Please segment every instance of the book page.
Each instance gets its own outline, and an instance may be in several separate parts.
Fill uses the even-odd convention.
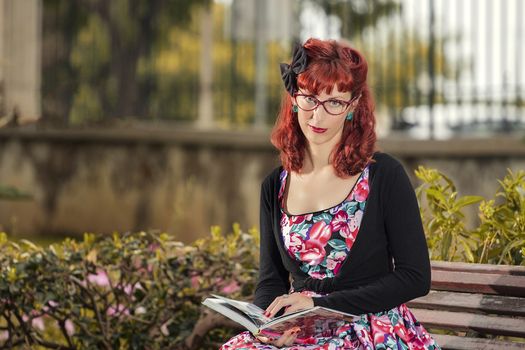
[[[234,306],[223,300],[215,298],[207,298],[201,303],[210,308],[234,321],[245,327],[253,333],[255,334],[259,331],[259,327],[253,322],[251,318],[242,311],[238,309]]]
[[[241,301],[235,300],[218,295],[212,294],[213,297],[217,298],[226,303],[236,308],[241,311],[252,320],[253,323],[260,327],[273,319],[264,316],[264,310],[255,305],[248,302]]]
[[[356,316],[320,307],[316,307],[311,309],[305,310],[282,316],[261,327],[262,329],[278,333],[282,333],[288,329],[297,326],[301,328],[298,338],[307,338],[311,336],[332,336],[335,330],[346,322],[352,322]]]

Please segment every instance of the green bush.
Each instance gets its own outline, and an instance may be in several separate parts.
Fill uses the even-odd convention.
[[[236,224],[232,234],[222,235],[219,228],[214,227],[210,238],[196,241],[193,245],[184,245],[166,234],[139,233],[99,237],[86,233],[82,242],[67,239],[62,243],[43,248],[26,241],[17,244],[8,240],[4,232],[0,236],[0,348],[115,349],[183,349],[185,340],[191,333],[200,313],[200,302],[211,293],[219,293],[242,299],[253,294],[255,275],[257,271],[257,235],[254,230],[244,234]],[[213,348],[212,344],[228,336],[224,329],[209,334],[200,348]]]
[[[425,211],[421,205],[421,212],[432,260],[460,261],[495,264],[525,265],[525,171],[520,171],[516,174],[509,170],[503,181],[498,181],[501,187],[496,194],[495,199],[487,200],[479,196],[467,196],[459,197],[455,186],[449,178],[435,169],[430,169],[420,166],[415,173],[424,183],[415,190],[421,203],[424,196],[428,204],[429,213]],[[479,211],[480,225],[476,228],[470,230],[466,228],[465,219],[462,209],[479,202]]]

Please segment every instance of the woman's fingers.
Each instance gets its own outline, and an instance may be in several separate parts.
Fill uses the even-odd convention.
[[[296,327],[293,328],[288,330],[284,332],[282,336],[274,342],[273,343],[276,347],[288,346],[292,345],[297,337],[298,333],[300,332],[300,328]]]
[[[286,295],[284,296],[280,296],[274,299],[274,301],[267,307],[265,315],[268,317],[272,317],[277,313],[278,313],[280,309],[291,304],[290,303],[287,299],[291,299],[289,295]]]
[[[264,343],[270,343],[274,340],[264,336],[259,335],[255,337],[261,342]]]

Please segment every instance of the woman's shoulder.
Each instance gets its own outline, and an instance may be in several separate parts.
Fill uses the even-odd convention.
[[[388,153],[379,151],[376,151],[372,158],[376,161],[373,163],[374,167],[384,169],[395,169],[399,167],[402,167],[402,163],[395,157]]]
[[[282,173],[283,169],[282,165],[275,167],[271,172],[266,175],[262,183],[262,186],[265,187],[272,186],[270,185],[275,184],[279,182],[281,173]]]

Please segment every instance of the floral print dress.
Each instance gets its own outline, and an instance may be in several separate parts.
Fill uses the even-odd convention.
[[[340,204],[324,210],[300,215],[289,214],[284,209],[284,195],[288,173],[284,169],[280,175],[280,183],[279,200],[281,208],[281,229],[285,246],[289,255],[301,262],[301,269],[313,278],[321,279],[335,276],[349,253],[357,236],[364,212],[369,191],[369,165],[362,172],[348,196]],[[340,325],[331,336],[320,336],[302,341],[307,345],[296,344],[280,349],[295,350],[321,349],[325,350],[356,349],[370,350],[375,349],[440,349],[433,339],[417,321],[406,305],[403,304],[387,311],[360,315],[359,319],[353,322],[342,321]],[[235,350],[279,349],[275,346],[259,342],[250,332],[245,331],[232,338],[219,349],[224,350]],[[300,292],[309,296],[323,296],[320,294],[306,290]],[[294,292],[292,286],[290,293]]]

